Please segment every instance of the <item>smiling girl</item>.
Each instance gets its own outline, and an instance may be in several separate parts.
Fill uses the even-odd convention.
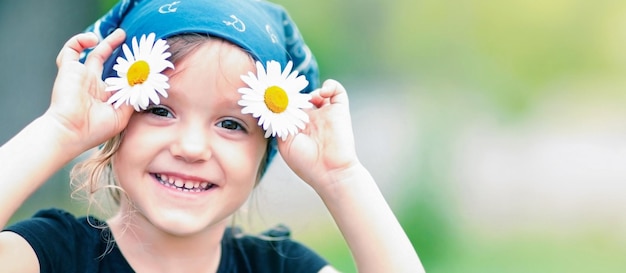
[[[242,234],[229,227],[230,218],[248,198],[277,151],[292,170],[319,194],[347,241],[359,272],[424,272],[418,256],[368,171],[359,162],[354,146],[347,93],[340,83],[328,79],[319,89],[317,85],[317,65],[294,25],[281,7],[262,1],[243,0],[217,1],[200,0],[172,1],[122,1],[85,33],[74,36],[64,46],[57,58],[58,72],[49,109],[0,148],[0,226],[0,264],[5,272],[337,272],[324,259],[308,248],[283,236],[271,240]],[[42,210],[31,218],[7,227],[8,220],[21,204],[53,174],[77,156],[94,147],[99,147],[89,159],[75,166],[73,176],[79,186],[90,194],[101,190],[110,191],[118,212],[105,221],[91,217],[76,217],[62,210]]]

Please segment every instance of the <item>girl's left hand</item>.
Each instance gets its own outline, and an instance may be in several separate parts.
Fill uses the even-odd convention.
[[[285,141],[278,140],[278,148],[288,166],[317,192],[335,221],[352,253],[359,272],[425,272],[411,242],[378,188],[371,174],[361,165],[356,154],[346,91],[340,83],[328,79],[322,88],[314,92],[311,102],[317,107],[309,112],[310,122],[302,132],[294,136],[290,135]]]
[[[334,80],[327,80],[320,89],[313,92],[311,102],[315,108],[308,112],[310,120],[305,129],[298,134],[289,136],[284,142],[278,137],[278,147],[282,157],[290,168],[302,179],[315,189],[320,190],[327,185],[335,181],[336,176],[360,164],[356,155],[349,108],[349,102],[347,92],[341,84]]]

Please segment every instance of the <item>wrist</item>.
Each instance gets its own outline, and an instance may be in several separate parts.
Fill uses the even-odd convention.
[[[32,125],[35,132],[39,134],[38,138],[41,143],[45,143],[49,148],[48,150],[55,156],[62,160],[64,162],[68,162],[90,148],[83,145],[83,141],[79,135],[66,127],[59,119],[48,113],[46,113],[33,121]]]
[[[319,196],[326,202],[331,202],[334,200],[341,200],[347,195],[371,186],[376,186],[375,182],[368,170],[359,162],[357,162],[339,170],[330,171],[321,176],[318,185],[315,189]]]

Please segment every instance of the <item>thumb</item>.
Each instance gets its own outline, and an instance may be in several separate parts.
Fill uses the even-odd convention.
[[[134,108],[132,106],[124,104],[120,106],[120,107],[116,109],[113,105],[107,103],[107,106],[112,108],[114,112],[115,123],[114,126],[115,133],[119,133],[121,131],[127,126],[129,121],[131,117],[134,112]]]

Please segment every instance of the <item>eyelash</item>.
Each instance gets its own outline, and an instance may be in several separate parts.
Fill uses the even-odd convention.
[[[226,120],[219,121],[216,125],[219,127],[229,130],[240,130],[244,132],[248,132],[247,131],[244,126],[240,125],[242,124],[232,119],[224,119]],[[231,128],[234,127],[236,128]]]
[[[165,118],[173,118],[173,115],[170,110],[164,107],[160,106],[151,106],[146,109],[145,112],[153,115]]]

